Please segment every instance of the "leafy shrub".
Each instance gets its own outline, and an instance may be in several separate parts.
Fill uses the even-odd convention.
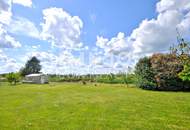
[[[183,71],[179,73],[179,77],[184,81],[190,81],[190,65],[184,65],[184,67]]]
[[[180,74],[181,78],[186,78],[183,76],[188,76],[189,72],[190,73],[188,68],[186,67],[185,69],[187,70],[182,71],[183,69],[183,63],[180,57],[175,54],[154,54],[153,56],[140,59],[136,66],[135,71],[135,73],[138,79],[137,82],[139,86],[140,87],[144,89],[163,90],[170,90],[174,91],[179,90],[185,90],[190,89],[190,82],[185,82],[181,79],[179,77]],[[188,59],[185,60],[190,60],[190,58]],[[184,72],[185,73],[180,73],[180,72]]]
[[[179,57],[177,55],[173,54],[155,54],[150,58],[151,62],[152,68],[154,71],[154,77],[157,85],[157,89],[162,90],[182,90],[183,88],[183,84],[182,80],[178,77],[178,73],[182,71],[183,67],[183,65],[180,61]]]
[[[18,73],[10,73],[6,75],[6,77],[9,83],[12,84],[16,85],[20,80],[20,74]]]
[[[151,62],[150,58],[146,57],[142,58],[138,61],[138,62],[135,67],[135,74],[137,78],[137,82],[136,80],[137,86],[138,86],[144,89],[155,89],[156,84],[155,83],[154,74],[153,70],[151,66]]]

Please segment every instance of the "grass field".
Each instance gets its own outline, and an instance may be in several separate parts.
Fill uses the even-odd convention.
[[[126,87],[122,85],[116,85],[100,84],[96,86],[92,85],[85,85],[74,83],[53,83],[45,85],[24,85],[10,86],[7,84],[0,84],[0,130],[8,129],[13,130],[15,129],[20,130],[60,130],[64,129],[73,130],[137,130],[190,130],[190,93],[176,92],[161,92],[147,91],[131,87]]]

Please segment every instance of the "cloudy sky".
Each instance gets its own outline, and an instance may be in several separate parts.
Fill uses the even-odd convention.
[[[134,65],[140,57],[151,55],[153,53],[162,52],[166,52],[172,44],[176,43],[176,27],[185,39],[190,39],[190,0],[119,0],[115,1],[105,0],[23,0],[0,0],[0,73],[16,71],[23,67],[27,60],[33,56],[39,58],[43,67],[42,72],[47,73],[56,73],[63,74],[74,73],[78,74],[95,73],[106,73],[123,71],[127,71],[129,67]]]

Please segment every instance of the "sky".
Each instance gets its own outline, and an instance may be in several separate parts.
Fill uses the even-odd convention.
[[[43,73],[58,74],[87,74],[128,72],[134,67],[139,58],[152,55],[154,53],[164,53],[168,51],[170,46],[176,43],[176,29],[178,29],[181,35],[186,39],[190,39],[190,0],[119,0],[115,1],[105,0],[104,1],[100,0],[91,1],[87,0],[0,0],[0,73],[5,73],[19,71],[32,56],[36,56],[41,62]]]

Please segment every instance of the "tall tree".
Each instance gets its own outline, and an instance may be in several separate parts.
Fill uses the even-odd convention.
[[[27,62],[25,65],[25,66],[22,70],[21,68],[21,72],[22,76],[23,76],[34,73],[40,73],[41,68],[40,61],[41,60],[38,60],[35,56],[33,57],[29,60]]]

